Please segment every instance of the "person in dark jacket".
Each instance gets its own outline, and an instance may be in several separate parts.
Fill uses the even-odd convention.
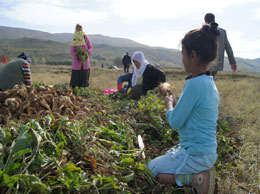
[[[124,67],[124,72],[127,73],[129,72],[129,67],[131,64],[131,58],[128,53],[128,51],[124,57],[123,56],[122,63]]]
[[[18,85],[23,84],[27,86],[31,86],[32,82],[31,76],[30,65],[31,61],[29,57],[26,53],[21,53],[17,58],[17,59],[11,61],[4,65],[0,70],[0,90],[2,91],[11,89],[16,85]]]
[[[166,80],[165,74],[158,69],[151,65],[145,58],[143,53],[139,51],[137,51],[132,55],[131,59],[134,65],[134,69],[133,73],[127,73],[125,74],[120,76],[117,81],[118,86],[118,90],[121,91],[123,90],[122,86],[123,82],[128,82],[128,86],[126,87],[132,88],[132,98],[135,99],[139,99],[141,95],[146,95],[147,91],[152,90],[158,86],[161,83],[165,82]]]
[[[214,60],[209,64],[210,70],[211,75],[215,77],[218,71],[223,71],[224,61],[224,52],[226,51],[231,68],[234,71],[238,70],[237,69],[236,61],[234,56],[232,48],[228,40],[226,30],[225,30],[222,28],[218,27],[218,25],[219,24],[215,23],[215,18],[214,14],[210,13],[207,13],[204,18],[205,24],[211,25],[210,24],[214,23],[217,25],[217,29],[219,31],[218,42],[217,56],[215,60]]]

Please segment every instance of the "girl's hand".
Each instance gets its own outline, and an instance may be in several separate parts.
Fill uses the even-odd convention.
[[[174,99],[173,95],[169,95],[171,96],[166,96],[165,99],[165,106],[169,111],[169,109],[173,109],[174,105],[175,107],[176,102],[175,97]]]

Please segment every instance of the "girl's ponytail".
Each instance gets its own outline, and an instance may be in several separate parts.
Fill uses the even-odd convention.
[[[214,39],[218,38],[216,37],[219,36],[220,33],[217,27],[218,27],[218,24],[215,22],[210,22],[212,23],[203,25],[201,29],[200,30],[204,33],[209,35],[210,36]]]
[[[217,27],[218,27],[218,24],[215,22],[211,22],[210,24],[210,28],[214,34],[218,36],[220,33]]]
[[[189,56],[193,50],[194,51],[199,55],[200,59],[200,64],[202,65],[206,65],[208,64],[216,58],[217,42],[217,37],[218,37],[220,33],[218,29],[218,25],[216,22],[212,22],[209,24],[203,25],[200,29],[196,29],[191,31],[186,34],[182,41],[182,44],[185,48]]]

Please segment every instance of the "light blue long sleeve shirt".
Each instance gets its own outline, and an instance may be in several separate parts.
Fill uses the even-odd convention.
[[[216,153],[217,146],[216,137],[216,128],[218,116],[219,94],[215,84],[212,76],[202,75],[188,80],[184,86],[183,90],[178,102],[174,108],[167,111],[166,117],[169,124],[172,128],[177,130],[180,136],[180,143],[181,147],[186,149],[189,154],[202,155]]]

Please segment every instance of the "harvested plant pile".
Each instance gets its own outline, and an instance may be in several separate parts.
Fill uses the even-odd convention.
[[[71,90],[59,90],[51,86],[38,86],[36,87],[20,87],[5,91],[0,91],[0,124],[7,124],[9,120],[18,121],[20,120],[25,121],[34,118],[41,118],[49,114],[51,114],[58,118],[65,115],[70,118],[81,119],[85,116],[90,112],[90,105],[87,100],[79,96],[75,96]]]
[[[165,117],[165,110],[162,98],[158,97],[155,93],[149,92],[146,97],[142,97],[139,101],[124,99],[119,92],[111,96],[103,96],[86,88],[75,90],[76,96],[71,90],[44,86],[38,86],[30,88],[18,88],[0,94],[1,111],[2,120],[7,124],[0,126],[0,193],[98,193],[102,194],[111,193],[168,193],[183,194],[183,188],[175,187],[167,187],[158,183],[152,179],[145,165],[149,160],[161,155],[167,150],[178,143],[178,134],[168,127]],[[216,164],[217,179],[222,179],[227,173],[227,169],[234,168],[240,144],[236,134],[227,127],[225,119],[220,118],[217,131],[218,149],[219,158]],[[140,133],[143,138],[145,147],[146,160],[142,156],[142,151],[138,146],[137,137]],[[244,185],[242,190],[248,189]],[[28,122],[24,122],[25,116]],[[8,117],[4,118],[6,112]],[[8,122],[10,120],[19,122]]]

